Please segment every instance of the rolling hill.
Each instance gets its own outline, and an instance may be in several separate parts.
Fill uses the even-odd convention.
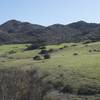
[[[49,45],[45,46],[46,50],[51,50],[53,51],[48,54],[50,54],[50,58],[48,59],[44,59],[40,53],[41,49],[29,50],[25,51],[25,47],[26,49],[28,44],[21,44],[1,45],[0,48],[0,96],[1,100],[5,97],[5,99],[3,100],[9,100],[13,99],[14,100],[100,100],[100,42],[96,42],[94,43],[85,44],[79,43],[66,43],[55,45]],[[32,59],[38,55],[42,58],[37,60],[36,59]]]
[[[39,40],[45,41],[45,43],[50,44],[54,44],[68,42],[73,42],[90,41],[99,41],[100,39],[100,24],[93,23],[89,23],[82,21],[77,22],[66,25],[59,24],[55,24],[50,26],[44,26],[33,24],[26,22],[22,22],[15,20],[10,20],[4,23],[5,24],[0,25],[0,42],[1,44],[10,43],[8,44],[17,43],[33,43]]]

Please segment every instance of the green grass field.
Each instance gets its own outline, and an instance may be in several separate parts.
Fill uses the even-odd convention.
[[[76,93],[80,87],[84,86],[88,86],[95,87],[96,89],[100,88],[100,49],[100,42],[96,42],[96,43],[85,44],[79,43],[67,43],[56,45],[52,45],[46,46],[46,48],[47,50],[52,49],[56,50],[50,54],[52,58],[43,60],[36,61],[38,60],[33,60],[33,57],[37,55],[40,51],[40,49],[28,51],[24,51],[24,48],[25,50],[27,44],[6,45],[1,45],[0,48],[0,67],[1,69],[12,68],[17,68],[23,70],[31,69],[32,68],[40,70],[49,74],[48,75],[44,80],[45,81],[52,81],[54,84],[59,83],[65,85],[63,86],[69,85],[72,87],[74,92]],[[66,47],[62,49],[58,49],[63,47],[66,46]],[[10,51],[13,51],[13,53],[10,53]],[[74,54],[76,53],[77,55]]]

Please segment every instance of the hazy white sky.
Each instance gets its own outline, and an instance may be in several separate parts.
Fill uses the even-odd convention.
[[[27,21],[36,24],[46,25],[50,25],[56,23],[66,24],[69,23],[76,21],[83,20],[89,22],[100,22],[100,0],[0,0],[0,24],[8,20],[14,19],[22,21]]]

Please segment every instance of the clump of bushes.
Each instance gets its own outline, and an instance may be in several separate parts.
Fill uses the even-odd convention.
[[[58,49],[60,49],[61,50],[65,48],[63,47],[62,47]]]
[[[48,54],[48,51],[44,49],[40,51],[39,54]]]
[[[59,48],[59,50],[61,50],[68,47],[67,45],[64,46]]]
[[[89,50],[89,52],[93,52],[91,51],[96,52],[100,52],[100,50],[92,49],[94,50]]]
[[[50,54],[45,54],[44,57],[44,59],[50,59]]]
[[[55,89],[60,91],[63,86],[64,85],[62,81],[57,81],[53,83],[52,82],[54,89]]]
[[[57,81],[53,83],[50,83],[53,85],[54,89],[59,91],[59,93],[64,93],[62,94],[67,93],[74,93],[74,88],[70,85],[69,84],[65,85],[64,84],[62,81]]]
[[[61,66],[62,65],[58,65],[59,69]]]
[[[53,49],[49,49],[48,52],[51,53],[55,50]]]
[[[44,58],[45,59],[50,59],[50,53],[53,52],[53,49],[45,50],[47,49],[43,49],[38,53],[41,54]]]
[[[87,85],[83,85],[85,86],[81,86],[78,91],[78,95],[95,95],[100,93],[100,87],[93,86]]]
[[[92,51],[96,52],[98,50],[95,49]]]
[[[12,54],[16,53],[16,51],[14,50],[12,50],[7,53]]]
[[[69,85],[67,85],[63,87],[60,91],[62,93],[73,93],[73,88]]]
[[[47,48],[45,46],[41,46],[43,47],[41,47],[39,48],[43,50]]]
[[[95,50],[92,51],[96,52],[100,52],[100,50],[93,49]]]
[[[73,47],[78,46],[75,44],[70,45]]]
[[[64,48],[67,48],[69,46],[65,45]]]
[[[37,54],[40,54],[32,58],[35,60],[42,60],[43,58],[46,59],[50,59],[50,55],[48,50],[43,49]]]
[[[28,47],[24,50],[33,50],[37,49],[44,48],[45,44],[45,42],[40,40],[35,41],[33,44],[26,46]]]
[[[30,44],[32,45],[28,45],[26,49],[27,50],[32,50],[39,49],[41,45],[39,44]]]

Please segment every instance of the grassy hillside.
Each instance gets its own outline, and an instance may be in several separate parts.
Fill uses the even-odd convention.
[[[37,69],[41,71],[46,73],[47,76],[43,79],[43,81],[52,83],[55,87],[58,90],[62,90],[62,91],[63,92],[67,92],[73,94],[83,95],[87,96],[90,95],[88,99],[81,99],[84,100],[95,100],[100,99],[99,95],[100,93],[100,42],[96,42],[96,43],[85,44],[79,43],[67,43],[56,45],[52,45],[46,46],[47,51],[48,50],[53,49],[53,52],[49,54],[51,55],[50,59],[34,60],[33,61],[33,57],[41,54],[37,54],[42,50],[39,49],[35,50],[25,51],[25,48],[30,44],[25,44],[7,45],[1,45],[0,48],[0,67],[1,69],[16,68],[23,70],[33,69]],[[67,86],[67,90],[65,91],[61,89]],[[80,99],[74,99],[77,100],[82,100]]]

